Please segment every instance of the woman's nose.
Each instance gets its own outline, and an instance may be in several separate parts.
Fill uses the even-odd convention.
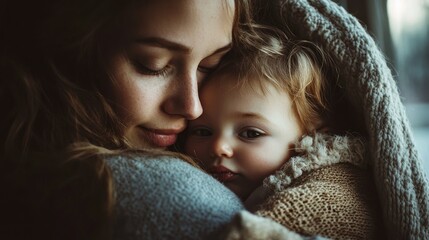
[[[215,156],[219,158],[223,157],[226,158],[231,158],[233,155],[233,148],[231,144],[226,137],[224,137],[220,136],[222,137],[217,137],[213,142],[213,148],[212,150]]]
[[[169,86],[170,88],[169,90],[171,94],[165,102],[163,107],[165,112],[172,115],[179,115],[183,116],[186,120],[192,120],[198,118],[202,113],[202,107],[199,99],[198,90],[198,83],[197,79],[196,74],[188,73],[180,77]]]

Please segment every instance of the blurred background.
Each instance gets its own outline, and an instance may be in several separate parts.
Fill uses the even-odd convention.
[[[358,1],[354,0],[333,0],[335,1],[360,20],[374,38],[386,57],[396,81],[411,124],[416,145],[425,170],[429,177],[429,0],[362,0]]]

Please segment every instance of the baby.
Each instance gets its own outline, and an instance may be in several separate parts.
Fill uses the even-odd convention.
[[[325,109],[322,93],[324,83],[321,74],[320,69],[316,67],[309,49],[304,46],[309,43],[294,46],[289,57],[282,55],[280,41],[273,45],[271,55],[263,52],[239,58],[231,59],[221,67],[202,88],[200,96],[204,111],[201,117],[189,123],[185,145],[185,152],[196,159],[201,166],[217,179],[222,182],[242,199],[246,200],[253,191],[261,184],[264,179],[277,170],[293,155],[295,142],[304,134],[309,133],[321,127],[322,119],[320,112]]]
[[[324,55],[316,46],[308,42],[294,42],[280,41],[273,37],[268,37],[266,49],[234,56],[227,59],[202,87],[200,97],[204,113],[197,119],[189,122],[184,144],[184,151],[193,158],[201,167],[231,190],[244,201],[247,208],[254,211],[258,215],[268,217],[301,234],[313,235],[317,234],[334,238],[369,238],[376,237],[380,217],[375,209],[377,201],[373,186],[366,186],[371,182],[364,158],[364,145],[362,139],[348,134],[339,135],[333,134],[335,127],[327,107],[327,81],[322,70]]]

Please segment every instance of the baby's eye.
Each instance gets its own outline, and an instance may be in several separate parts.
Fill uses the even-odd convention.
[[[261,131],[253,129],[247,129],[245,130],[241,132],[240,132],[239,136],[246,139],[254,139],[260,137],[264,135],[265,134]]]
[[[191,134],[192,135],[203,137],[211,136],[212,134],[211,130],[207,128],[201,127],[197,128],[192,129]]]

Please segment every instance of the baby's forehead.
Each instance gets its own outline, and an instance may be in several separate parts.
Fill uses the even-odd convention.
[[[279,90],[281,90],[264,76],[261,76],[260,74],[248,72],[243,73],[233,69],[226,69],[222,71],[215,72],[207,79],[202,88],[209,88],[210,90],[219,89],[217,90],[239,92],[241,91],[252,92],[256,94],[260,94],[264,95],[267,90],[273,87]]]

